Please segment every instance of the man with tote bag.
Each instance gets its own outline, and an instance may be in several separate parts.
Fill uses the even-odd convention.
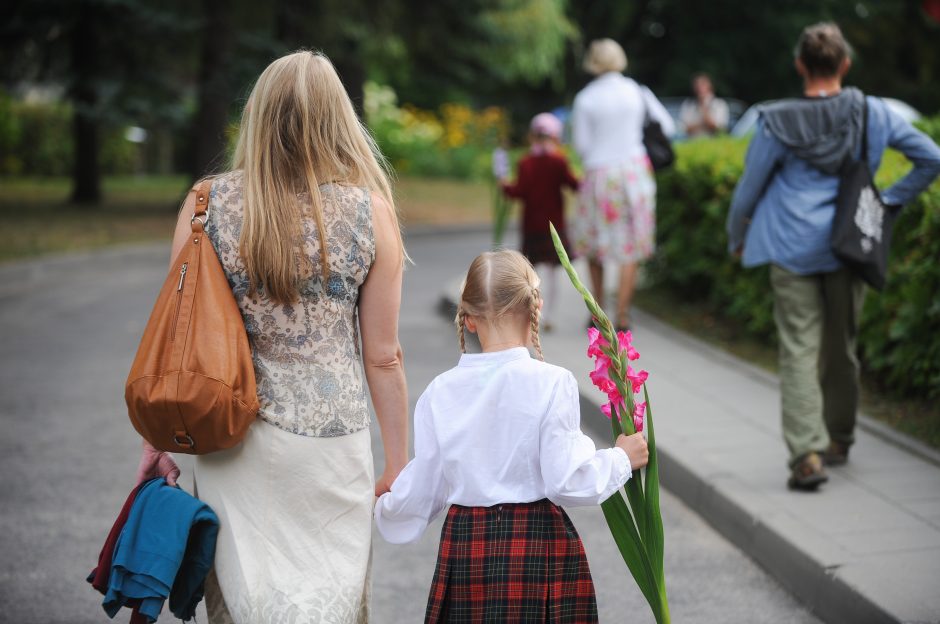
[[[835,23],[818,23],[804,29],[797,43],[795,65],[804,82],[803,97],[777,101],[761,107],[759,120],[745,160],[745,170],[735,190],[727,222],[730,253],[740,256],[745,268],[770,264],[774,303],[774,316],[779,338],[783,433],[790,455],[789,488],[812,491],[828,479],[823,466],[845,464],[853,441],[859,393],[859,365],[856,353],[858,324],[864,293],[863,275],[871,283],[873,277],[841,261],[841,250],[832,238],[838,197],[846,197],[845,171],[863,158],[871,174],[877,171],[886,148],[898,149],[914,165],[909,174],[874,198],[864,191],[864,213],[889,227],[892,216],[924,190],[940,172],[940,147],[893,112],[878,98],[864,95],[857,89],[841,85],[851,65],[850,47]],[[885,252],[890,232],[878,229]],[[873,235],[868,217],[860,231]]]

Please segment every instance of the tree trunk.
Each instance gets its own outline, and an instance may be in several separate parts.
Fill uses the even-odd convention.
[[[231,81],[228,70],[234,48],[234,32],[230,8],[226,0],[202,0],[205,22],[201,32],[201,58],[199,76],[198,108],[193,122],[191,155],[192,159],[191,172],[195,179],[217,171],[224,166],[227,155],[226,130],[229,120],[229,104],[231,100]]]
[[[341,80],[351,100],[355,110],[360,119],[364,119],[364,83],[366,79],[366,74],[359,43],[351,38],[344,38],[339,47],[340,54],[332,59]]]
[[[73,105],[73,135],[74,145],[73,184],[71,198],[72,203],[88,205],[101,202],[101,174],[99,164],[99,124],[97,116],[97,101],[96,80],[98,76],[99,64],[95,26],[95,16],[91,6],[82,6],[79,10],[71,36],[71,60],[74,83],[70,94]]]

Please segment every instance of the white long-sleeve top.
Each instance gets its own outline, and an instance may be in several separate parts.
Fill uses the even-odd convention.
[[[506,503],[526,503],[546,498],[559,505],[597,505],[611,495],[631,477],[631,465],[625,452],[619,448],[597,450],[592,440],[581,432],[577,382],[568,370],[531,358],[527,349],[520,347],[496,352],[462,355],[458,366],[436,377],[418,400],[414,416],[414,457],[393,483],[391,491],[378,498],[374,513],[377,526],[384,539],[395,544],[416,541],[436,516],[449,504],[486,507]]]
[[[576,95],[573,105],[572,117],[574,146],[586,170],[590,170],[617,164],[646,153],[642,141],[645,116],[647,109],[651,118],[659,122],[665,135],[671,136],[675,129],[674,121],[658,99],[646,87],[642,87],[633,80],[615,72],[609,72],[596,78]]]

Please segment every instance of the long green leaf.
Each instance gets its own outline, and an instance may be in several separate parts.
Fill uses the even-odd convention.
[[[646,541],[648,532],[647,524],[648,518],[645,508],[642,470],[634,469],[630,479],[624,487],[632,511],[636,521],[639,535]],[[612,409],[612,420],[618,417],[618,412],[620,415],[619,419],[623,426],[628,420],[632,428],[632,416],[628,418],[625,410],[621,411],[616,408]],[[625,430],[625,434],[630,435]]]
[[[646,402],[646,424],[649,453],[649,460],[646,468],[645,499],[646,503],[645,510],[647,518],[646,524],[647,532],[646,546],[658,578],[661,590],[665,596],[665,584],[663,564],[664,552],[664,537],[660,505],[659,484],[658,459],[651,405],[646,385],[644,383],[644,398]]]
[[[615,542],[641,591],[646,598],[658,623],[668,624],[670,620],[663,568],[663,533],[659,497],[658,467],[648,394],[644,383],[644,393],[647,404],[649,459],[646,472],[645,487],[642,471],[635,471],[624,488],[629,504],[619,492],[604,501],[601,506]],[[572,284],[581,295],[599,330],[610,346],[602,349],[610,359],[614,373],[612,378],[624,403],[623,409],[614,406],[611,423],[614,441],[621,432],[628,435],[635,432],[632,414],[635,406],[633,392],[626,379],[627,362],[624,354],[620,352],[618,340],[612,324],[578,276],[554,227],[551,223],[550,230],[556,252]]]
[[[650,605],[655,615],[660,601],[657,583],[647,555],[642,546],[629,510],[621,494],[617,492],[601,504],[603,512],[615,542],[637,585]]]

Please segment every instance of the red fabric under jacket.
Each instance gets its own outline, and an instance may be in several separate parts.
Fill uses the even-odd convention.
[[[97,591],[104,595],[108,591],[113,555],[116,543],[123,529],[139,490],[143,484],[139,484],[130,493],[111,529],[100,552],[97,566],[86,579]],[[148,619],[138,612],[135,605],[130,620],[130,624],[148,624]]]

